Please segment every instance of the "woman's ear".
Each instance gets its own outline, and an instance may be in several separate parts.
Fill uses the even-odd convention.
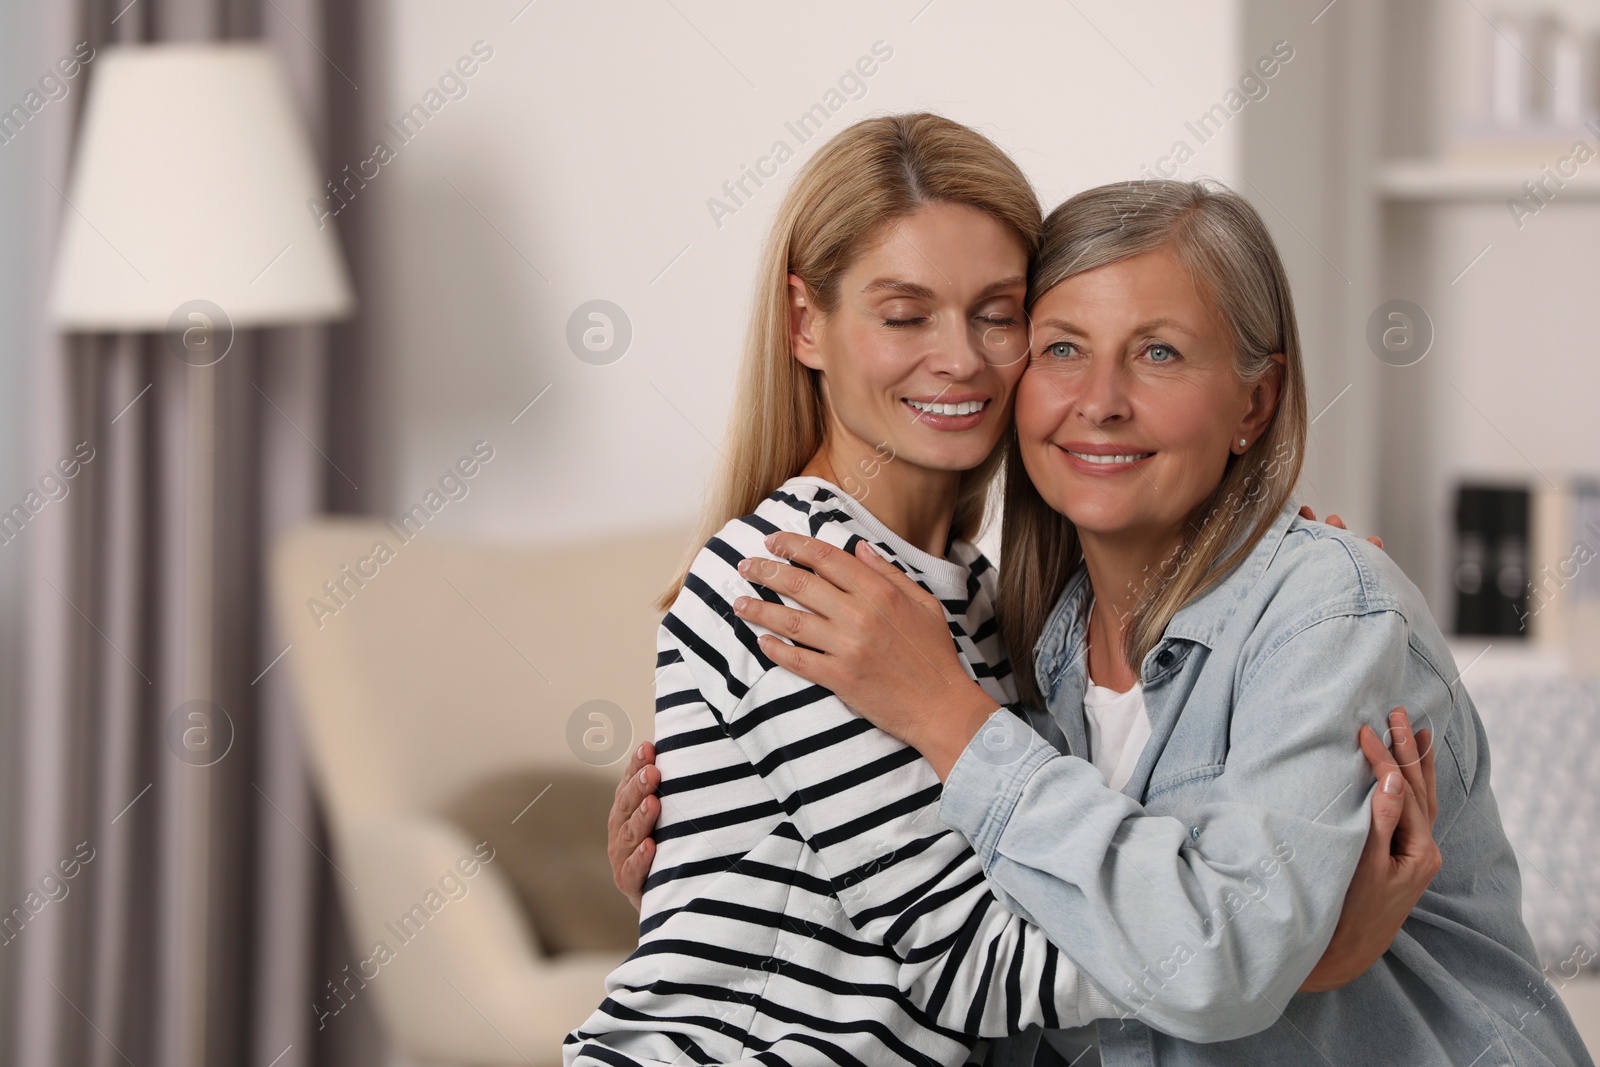
[[[1286,370],[1286,357],[1280,353],[1275,353],[1268,357],[1274,365],[1251,388],[1249,408],[1240,424],[1238,436],[1253,444],[1265,430],[1274,415],[1281,396]]]
[[[788,277],[790,340],[793,356],[806,367],[816,370],[824,370],[816,332],[819,317],[816,313],[807,286],[799,277],[791,273]]]

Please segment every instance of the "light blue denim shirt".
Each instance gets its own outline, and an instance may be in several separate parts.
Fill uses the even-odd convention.
[[[1290,503],[1241,565],[1178,612],[1140,669],[1153,734],[1124,792],[1112,791],[1088,761],[1084,720],[1086,571],[1071,578],[1035,649],[1035,672],[1050,713],[997,711],[955,764],[944,787],[940,818],[969,839],[1007,905],[1031,919],[1127,1014],[1097,1024],[1106,1067],[1239,1064],[1592,1065],[1569,1016],[1544,977],[1520,914],[1520,874],[1489,784],[1489,750],[1478,715],[1419,591],[1381,551],[1344,531],[1299,519]],[[1436,739],[1442,868],[1383,959],[1342,990],[1296,993],[1328,944],[1368,831],[1372,774],[1356,743],[1359,725],[1369,723],[1386,739],[1386,714],[1400,704]],[[1039,1032],[995,1043],[992,1064],[1031,1064]]]

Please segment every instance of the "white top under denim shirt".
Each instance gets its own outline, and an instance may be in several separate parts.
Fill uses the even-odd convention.
[[[1520,912],[1521,878],[1489,784],[1489,752],[1478,716],[1420,593],[1385,554],[1349,533],[1298,518],[1291,502],[1239,566],[1177,613],[1139,671],[1153,734],[1123,792],[1112,791],[1090,763],[1064,752],[1084,752],[1084,605],[1091,592],[1083,569],[1071,578],[1035,649],[1035,670],[1050,713],[998,711],[955,764],[944,786],[939,817],[969,839],[1008,906],[1036,922],[1127,1015],[1096,1024],[1106,1067],[1245,1064],[1592,1065],[1569,1016],[1543,975]],[[1442,868],[1385,955],[1359,979],[1335,992],[1296,994],[1331,937],[1368,831],[1372,774],[1356,743],[1362,722],[1384,733],[1388,711],[1400,704],[1436,738]],[[995,1042],[991,1064],[1031,1064],[1039,1034]]]
[[[1095,684],[1090,677],[1084,697],[1088,747],[1087,759],[1100,771],[1110,788],[1120,790],[1130,778],[1151,735],[1151,731],[1141,685],[1135,682],[1129,690],[1121,692]]]

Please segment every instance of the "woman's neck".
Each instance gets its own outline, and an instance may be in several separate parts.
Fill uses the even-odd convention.
[[[1169,560],[1181,544],[1181,534],[1147,538],[1131,537],[1124,533],[1106,536],[1080,530],[1079,535],[1095,605],[1089,621],[1088,646],[1088,672],[1096,684],[1125,693],[1139,678],[1127,662],[1128,630],[1135,612],[1156,590],[1165,566],[1170,571]]]
[[[878,520],[910,544],[934,556],[943,558],[948,544],[959,491],[960,473],[920,467],[859,442],[831,435],[800,473],[826,480],[866,505]]]

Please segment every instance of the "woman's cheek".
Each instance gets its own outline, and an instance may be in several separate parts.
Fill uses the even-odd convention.
[[[991,364],[996,370],[1003,381],[1006,388],[1014,393],[1028,368],[1030,361],[1027,351],[1022,351],[1018,357],[997,361]]]
[[[1051,440],[1062,423],[1066,406],[1055,383],[1049,382],[1036,370],[1030,369],[1022,378],[1015,395],[1015,419],[1022,462],[1027,475],[1046,502],[1053,508],[1064,513],[1064,501],[1059,498],[1056,483],[1061,474]]]
[[[1015,394],[1015,418],[1021,443],[1026,446],[1047,441],[1061,424],[1069,404],[1059,383],[1049,381],[1047,373],[1034,369],[1030,369],[1022,375]]]

